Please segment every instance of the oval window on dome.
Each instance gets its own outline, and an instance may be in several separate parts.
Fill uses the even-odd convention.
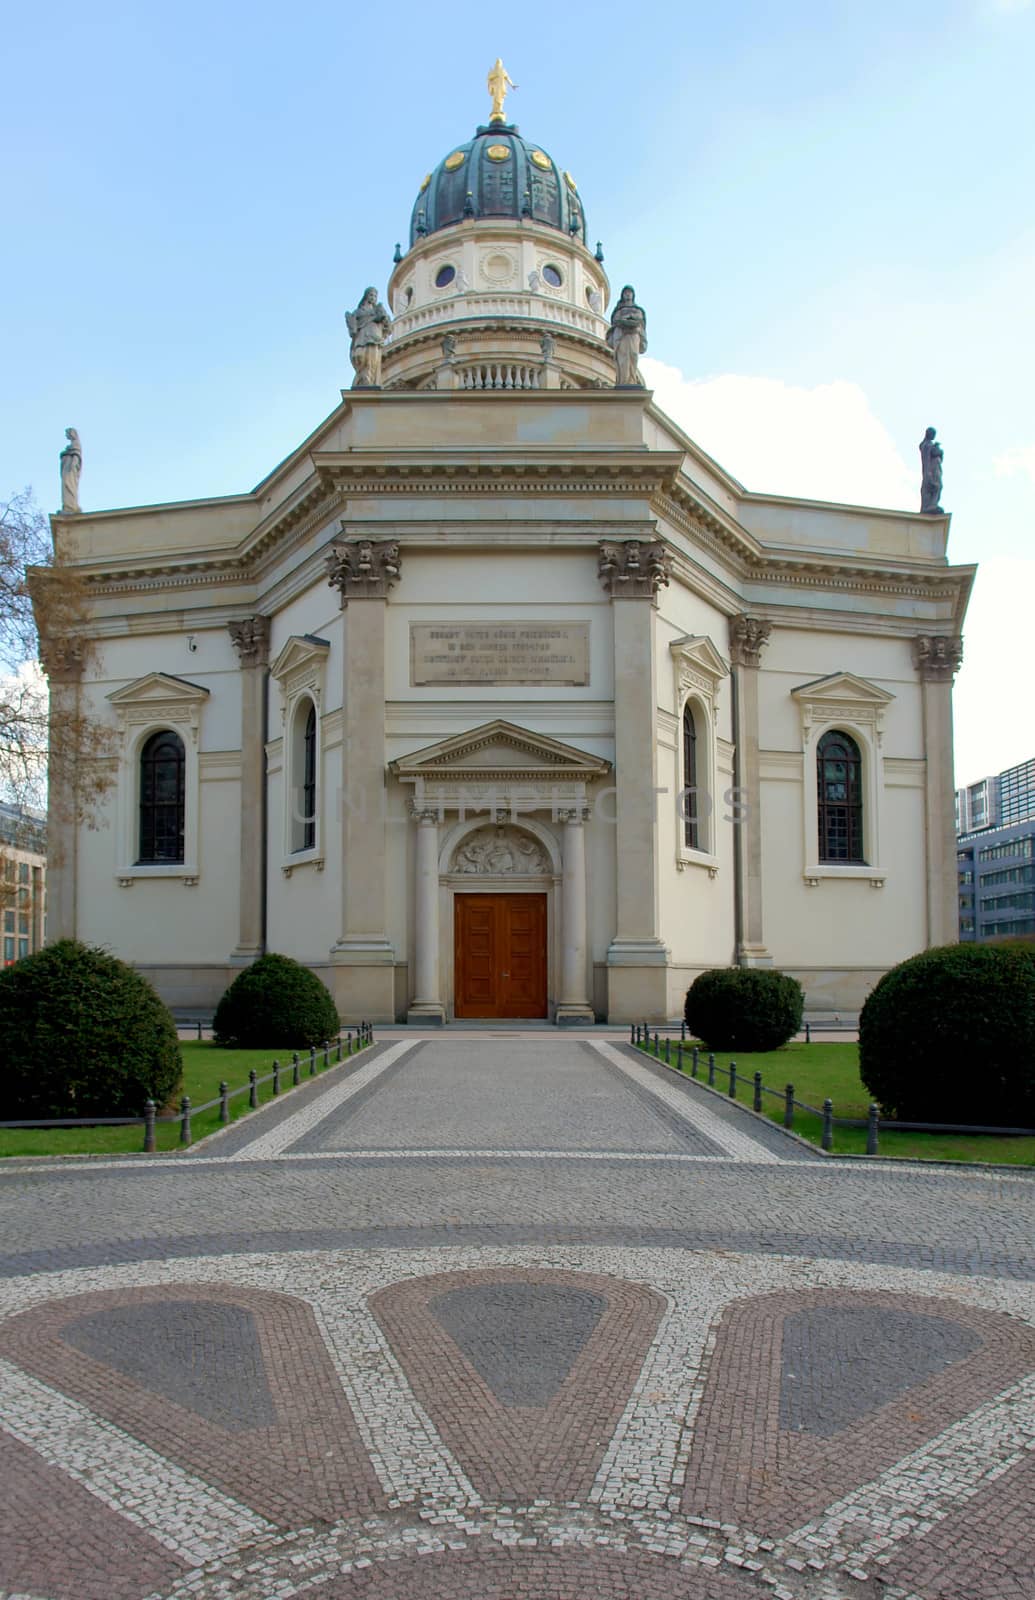
[[[441,266],[435,276],[434,284],[438,288],[443,288],[452,283],[456,276],[456,267],[450,264]]]
[[[563,275],[560,269],[555,264],[549,263],[542,268],[542,276],[545,282],[552,287],[556,288],[561,286],[563,282]]]
[[[530,156],[532,163],[542,170],[550,170],[552,164],[548,156],[539,149],[531,151]]]
[[[466,156],[464,151],[455,151],[445,159],[444,166],[447,171],[454,171],[464,163]]]

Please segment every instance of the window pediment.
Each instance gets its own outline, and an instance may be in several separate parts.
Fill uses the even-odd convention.
[[[210,692],[207,688],[169,674],[154,671],[109,694],[107,698],[115,711],[122,729],[164,721],[189,728],[196,743],[201,708]]]
[[[841,671],[805,683],[790,691],[791,695],[798,703],[802,719],[803,740],[807,745],[813,728],[817,723],[844,722],[873,730],[878,739],[883,731],[883,721],[886,708],[895,698],[894,694],[850,672]]]
[[[320,701],[325,666],[330,650],[329,642],[316,636],[296,635],[289,638],[270,666],[271,677],[278,682],[285,706],[304,691],[311,693],[316,703]]]

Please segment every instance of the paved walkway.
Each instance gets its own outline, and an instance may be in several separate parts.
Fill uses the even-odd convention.
[[[1035,1179],[1019,1174],[826,1161],[610,1037],[449,1035],[394,1038],[181,1156],[0,1166],[0,1600],[626,1600],[1031,1600],[1035,1590]]]

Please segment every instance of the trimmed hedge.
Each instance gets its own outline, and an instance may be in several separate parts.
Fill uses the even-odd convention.
[[[982,1125],[1035,1126],[1035,961],[1030,950],[982,944],[961,944],[933,949],[906,960],[884,975],[866,1000],[859,1019],[860,1078],[886,1113],[907,1121],[960,1122]]]
[[[328,989],[311,970],[287,956],[271,953],[259,958],[238,976],[223,995],[216,1010],[213,1026],[214,1041],[221,1046],[244,1048],[301,1049],[320,1044],[336,1035],[341,1026],[336,1007]]]
[[[181,1080],[182,1064],[174,1020],[150,983],[126,963],[101,950],[63,939],[0,971],[0,1119],[141,1115],[149,1097],[161,1108],[175,1092]]]
[[[693,1035],[702,1039],[711,1050],[769,1051],[786,1044],[801,1028],[804,997],[800,982],[777,970],[762,968],[712,969],[700,974],[686,995],[684,1019]]]

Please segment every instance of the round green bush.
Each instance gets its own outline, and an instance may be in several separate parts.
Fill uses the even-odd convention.
[[[213,1028],[216,1044],[241,1048],[304,1049],[336,1036],[340,1026],[337,1010],[328,989],[311,970],[288,956],[271,953],[260,957],[237,977],[224,994],[215,1013]]]
[[[126,963],[101,950],[62,939],[0,972],[0,1119],[140,1115],[149,1097],[161,1108],[178,1088],[183,1070],[174,1019],[149,982]]]
[[[700,974],[686,995],[685,1018],[692,1035],[701,1039],[713,1050],[769,1051],[785,1044],[801,1029],[804,993],[797,980],[781,972],[763,968],[712,969]]]
[[[907,1121],[951,1122],[984,1125],[1035,1126],[1035,962],[1027,950],[993,945],[962,944],[933,949],[904,961],[884,975],[867,998],[860,1016],[859,1048],[861,1080],[886,1113]]]

